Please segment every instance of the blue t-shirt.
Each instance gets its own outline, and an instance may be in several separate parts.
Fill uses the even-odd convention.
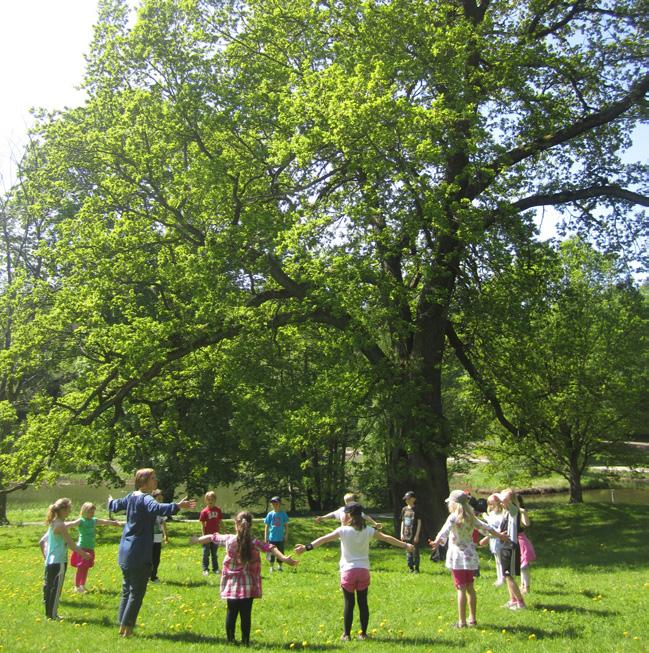
[[[157,516],[170,516],[178,512],[179,508],[176,503],[159,503],[149,494],[145,494],[139,491],[135,491],[120,499],[113,499],[109,504],[109,512],[117,512],[126,510],[126,521],[120,541],[118,557],[119,565],[124,568],[131,568],[152,563],[152,557],[154,526]]]
[[[285,535],[285,526],[289,521],[289,517],[285,511],[281,511],[277,512],[272,509],[265,518],[264,523],[269,526],[268,535],[268,541],[273,542],[283,542]]]

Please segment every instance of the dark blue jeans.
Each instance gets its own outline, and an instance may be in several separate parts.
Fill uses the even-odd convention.
[[[408,552],[406,558],[407,556],[407,564],[410,569],[413,570],[419,571],[420,561],[420,554],[419,545],[415,543],[414,547],[414,551],[412,553]]]
[[[123,579],[118,617],[120,625],[134,627],[146,592],[148,582],[151,575],[152,567],[150,563],[134,567],[121,567]]]
[[[203,544],[202,567],[203,571],[209,571],[209,565],[210,559],[211,557],[212,569],[216,573],[219,569],[217,553],[218,545],[213,542]]]

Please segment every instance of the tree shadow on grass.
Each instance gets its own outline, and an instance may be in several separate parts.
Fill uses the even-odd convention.
[[[233,646],[225,637],[217,637],[209,635],[204,635],[187,631],[173,633],[152,633],[142,634],[138,633],[138,639],[142,639],[163,640],[177,643],[194,644],[208,644],[215,645],[219,644]],[[289,650],[291,642],[287,641],[275,642],[258,642],[253,639],[250,643],[250,648],[257,649],[268,649],[275,650],[284,648]],[[323,650],[321,651],[333,650],[339,646],[332,644],[316,644],[309,643],[308,649],[313,650]],[[235,643],[240,645],[240,639]]]
[[[94,587],[87,591],[90,596],[95,595],[107,595],[116,596],[122,593],[118,590],[109,589],[103,588]]]
[[[164,580],[161,584],[164,586],[168,586],[188,588],[203,587],[210,585],[206,581],[202,580],[179,581],[171,580]]]
[[[69,617],[64,620],[70,624],[89,624],[96,625],[109,628],[113,628],[117,629],[119,625],[116,619],[111,620],[109,617],[103,616],[105,617],[97,618],[87,617],[81,618],[77,617],[71,618]]]
[[[426,637],[402,637],[398,638],[384,637],[371,637],[364,641],[364,645],[368,643],[377,646],[389,646],[391,650],[405,645],[416,646],[442,646],[446,648],[464,648],[466,642],[450,640],[442,638]]]
[[[601,617],[617,616],[621,613],[618,611],[603,609],[595,609],[579,607],[569,604],[551,604],[535,603],[532,607],[536,610],[544,610],[565,613],[573,613]]]
[[[528,637],[533,634],[538,639],[560,639],[565,638],[574,639],[581,636],[581,631],[573,626],[559,629],[554,631],[531,626],[517,625],[509,625],[505,628],[510,635],[522,635]],[[503,632],[503,625],[483,622],[477,627],[482,630],[492,630],[499,633]]]

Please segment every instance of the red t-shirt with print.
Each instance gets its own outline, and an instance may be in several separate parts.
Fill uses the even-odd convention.
[[[208,506],[201,511],[199,518],[200,521],[204,523],[204,534],[209,534],[218,533],[223,516],[221,509],[217,506],[211,507]]]

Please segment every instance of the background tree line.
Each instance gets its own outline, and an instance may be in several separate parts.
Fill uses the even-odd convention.
[[[646,387],[646,303],[629,276],[629,261],[641,259],[646,238],[647,168],[620,161],[635,124],[647,117],[647,8],[644,0],[542,2],[505,0],[273,1],[144,0],[133,23],[122,0],[102,0],[84,84],[89,97],[84,106],[42,116],[21,164],[20,182],[3,200],[2,373],[2,450],[0,476],[4,494],[70,465],[88,470],[92,478],[117,481],[119,470],[155,463],[172,489],[180,483],[197,490],[212,482],[241,481],[255,495],[272,486],[318,510],[335,504],[350,479],[349,451],[363,451],[356,479],[396,508],[404,489],[415,489],[430,531],[443,519],[449,456],[487,435],[568,476],[577,501],[582,471],[604,440],[626,437]],[[538,241],[532,218],[539,207],[559,207],[576,238],[562,247]]]

